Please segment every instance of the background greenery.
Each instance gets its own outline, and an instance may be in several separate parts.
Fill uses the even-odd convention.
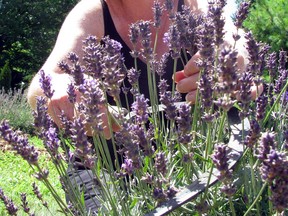
[[[0,0],[0,72],[2,72],[1,68],[9,66],[11,73],[11,80],[10,84],[12,88],[19,87],[23,81],[26,86],[32,76],[37,72],[51,51],[55,42],[58,32],[65,17],[68,13],[79,0],[40,0],[36,1],[10,0]],[[8,76],[2,76],[2,80]],[[1,81],[0,79],[0,85],[3,85]],[[5,72],[7,75],[7,68]]]
[[[245,27],[253,32],[253,34],[258,41],[266,42],[271,46],[273,51],[282,50],[288,51],[288,18],[287,14],[288,10],[288,0],[253,0],[253,5],[250,11],[250,13],[244,25]]]

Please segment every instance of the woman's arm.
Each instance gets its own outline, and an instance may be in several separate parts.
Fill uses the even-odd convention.
[[[94,0],[82,0],[73,8],[66,18],[62,26],[58,35],[56,43],[53,50],[48,58],[42,68],[46,74],[49,74],[52,78],[52,87],[55,91],[55,96],[51,99],[63,104],[62,101],[63,99],[65,102],[66,88],[70,80],[69,76],[67,74],[63,74],[57,65],[61,60],[64,60],[69,52],[74,52],[78,54],[81,59],[82,51],[82,41],[89,35],[94,35],[100,38],[104,35],[103,18],[102,9],[100,1]],[[31,83],[28,90],[28,102],[34,110],[36,107],[36,97],[43,94],[39,84],[39,76],[40,75],[36,74]]]

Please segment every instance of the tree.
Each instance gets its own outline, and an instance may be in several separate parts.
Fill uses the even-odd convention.
[[[57,34],[64,19],[67,14],[79,0],[40,0],[36,1],[10,0],[0,0],[0,18],[0,68],[3,67],[6,61],[10,62],[12,73],[12,87],[16,86],[23,81],[29,82],[30,78],[34,75],[44,62],[48,56],[56,40]]]
[[[288,18],[287,14],[288,8],[288,0],[256,0],[252,7],[249,15],[247,19],[244,24],[247,29],[251,30],[258,41],[261,41],[269,44],[274,51],[280,50],[284,50],[288,51]]]
[[[5,91],[8,91],[11,87],[12,76],[10,67],[9,66],[9,62],[7,61],[4,66],[0,71],[0,90],[2,90],[4,88]]]

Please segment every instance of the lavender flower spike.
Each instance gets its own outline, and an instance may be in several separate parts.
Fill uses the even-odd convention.
[[[50,76],[45,74],[44,70],[40,70],[39,74],[40,76],[39,81],[41,89],[42,87],[43,92],[47,98],[52,98],[53,94],[54,94],[54,90],[52,90],[51,78]]]
[[[17,214],[18,209],[16,205],[13,202],[13,201],[6,196],[5,195],[2,189],[0,187],[0,198],[3,202],[9,215],[14,215],[16,216]]]
[[[251,4],[251,2],[249,1],[243,1],[245,2],[241,2],[240,6],[237,12],[236,13],[235,21],[234,24],[238,29],[243,27],[242,26],[242,25],[245,19],[247,18]]]

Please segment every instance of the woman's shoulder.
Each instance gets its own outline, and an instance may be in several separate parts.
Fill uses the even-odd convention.
[[[101,37],[104,33],[103,16],[102,5],[101,0],[81,0],[70,12],[66,18],[65,23],[65,24],[69,26],[77,26],[82,30],[85,32]]]
[[[190,7],[194,12],[199,13],[206,13],[208,8],[208,0],[184,0],[186,5]]]

